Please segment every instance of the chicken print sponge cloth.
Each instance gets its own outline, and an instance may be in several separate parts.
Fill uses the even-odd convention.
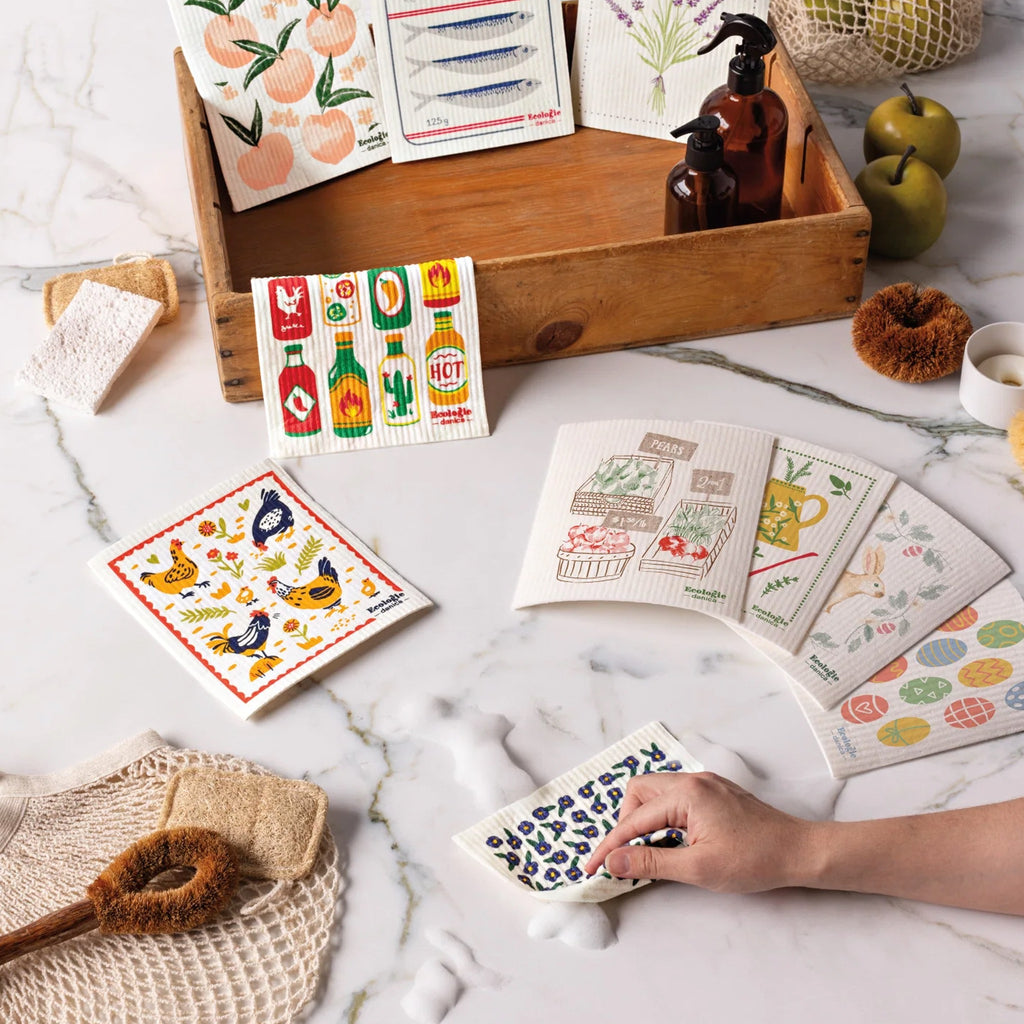
[[[582,871],[592,853],[615,824],[629,779],[640,774],[655,772],[701,771],[702,767],[661,723],[653,722],[622,739],[594,757],[453,837],[455,843],[483,866],[541,900],[575,902],[599,902],[618,896],[650,881],[615,878],[603,869],[592,877]],[[633,840],[633,844],[684,846],[686,833],[678,829],[665,829]]]
[[[85,279],[43,343],[30,357],[20,372],[18,381],[45,397],[93,414],[98,410],[114,382],[163,314],[165,308],[162,302]]]
[[[397,574],[269,460],[243,472],[101,552],[89,563],[104,584],[162,645],[216,697],[245,719],[315,670],[413,612],[430,606],[430,601]]]

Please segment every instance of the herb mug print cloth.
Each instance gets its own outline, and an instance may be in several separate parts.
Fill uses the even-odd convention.
[[[645,884],[651,880],[616,879],[603,869],[592,877],[581,870],[605,835],[614,827],[629,778],[649,772],[702,771],[702,767],[661,723],[653,722],[626,737],[594,757],[453,837],[453,841],[474,859],[514,885],[545,901],[602,902]],[[686,844],[683,829],[665,829],[634,840],[633,844],[673,846]]]
[[[244,719],[318,668],[431,602],[394,572],[272,462],[266,460],[104,550],[88,563],[112,594],[205,688]]]

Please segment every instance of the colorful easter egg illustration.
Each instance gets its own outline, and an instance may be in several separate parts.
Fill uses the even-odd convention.
[[[985,625],[978,629],[977,640],[984,646],[991,649],[999,649],[1017,645],[1024,637],[1024,624],[1013,620],[1000,620]]]
[[[891,621],[887,621],[878,625],[877,630],[879,634],[885,635],[893,633],[897,628],[895,623]]]
[[[910,704],[931,704],[943,699],[953,691],[953,684],[946,679],[941,677],[924,677],[909,680],[903,683],[898,691],[901,699]]]
[[[990,701],[981,697],[968,697],[952,701],[944,712],[945,721],[952,727],[962,729],[973,728],[984,724],[991,720],[996,712],[995,705]]]
[[[893,720],[884,724],[878,731],[877,736],[880,742],[889,747],[905,747],[913,745],[926,738],[930,731],[930,724],[921,718],[913,717],[905,717]]]
[[[928,642],[919,649],[916,655],[916,659],[919,663],[928,667],[938,667],[951,664],[963,658],[969,647],[964,641],[953,638],[940,638]]]
[[[979,616],[978,612],[972,607],[968,606],[955,614],[938,627],[938,630],[946,632],[958,631],[969,628],[978,620]]]
[[[867,694],[859,694],[848,699],[841,707],[841,713],[844,719],[854,724],[874,722],[887,713],[889,706],[887,701],[883,697]]]
[[[985,658],[968,663],[958,672],[958,679],[963,685],[975,688],[983,688],[1001,683],[1010,677],[1013,671],[1012,663],[1000,658]]]
[[[907,670],[908,662],[906,658],[901,656],[893,661],[870,677],[870,682],[879,683],[888,682],[898,678]]]
[[[1007,705],[1013,710],[1024,711],[1024,681],[1016,683],[1011,687],[1007,691],[1004,698]]]
[[[912,558],[919,556],[924,550],[922,546],[914,544],[909,546],[902,551],[903,556]]]

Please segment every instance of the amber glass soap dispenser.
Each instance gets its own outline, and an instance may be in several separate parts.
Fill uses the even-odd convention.
[[[737,199],[737,180],[735,174],[725,165],[718,118],[712,115],[699,117],[670,132],[673,137],[690,136],[686,146],[685,159],[677,164],[669,173],[666,184],[665,234],[674,234],[729,226],[736,223]]]
[[[776,39],[770,27],[755,15],[722,13],[722,25],[715,36],[696,52],[704,54],[733,36],[738,38],[738,46],[729,66],[728,82],[708,95],[701,107],[701,115],[717,115],[725,143],[725,160],[738,176],[740,190],[738,223],[753,223],[776,219],[780,216],[788,124],[788,114],[784,103],[776,93],[764,87],[765,67],[764,56],[776,47]]]

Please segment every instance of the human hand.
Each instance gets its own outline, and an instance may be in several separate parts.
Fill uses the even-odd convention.
[[[721,892],[755,892],[784,886],[806,884],[804,864],[816,824],[788,815],[766,804],[737,785],[712,773],[653,773],[633,777],[627,787],[616,826],[599,845],[584,870],[593,875],[603,866],[615,877],[675,880]],[[666,827],[684,828],[688,834],[688,846],[673,848],[623,846],[632,839]]]

